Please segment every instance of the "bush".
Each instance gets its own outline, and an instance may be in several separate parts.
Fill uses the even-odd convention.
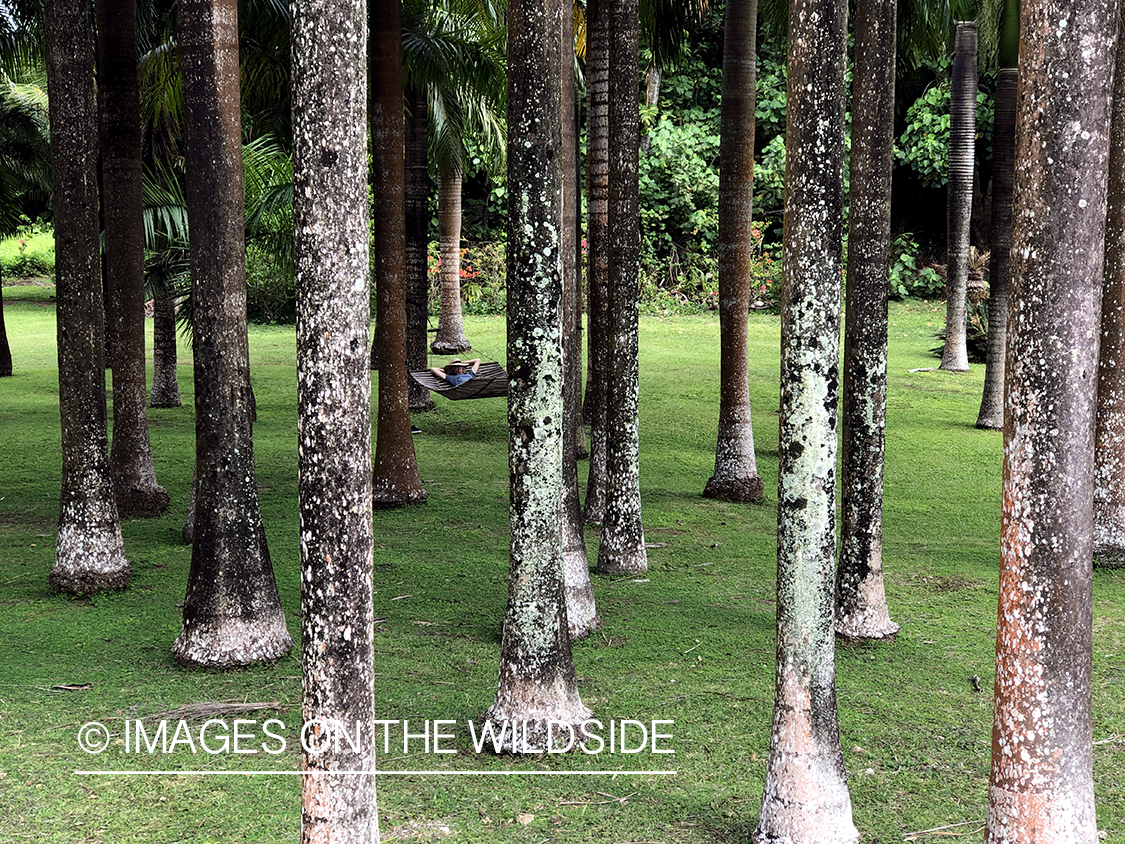
[[[52,228],[42,221],[32,222],[25,217],[17,235],[0,243],[0,271],[6,277],[24,277],[45,276],[53,274],[55,263],[54,239]]]
[[[911,233],[904,233],[897,236],[892,243],[889,282],[889,294],[892,299],[900,300],[908,297],[923,298],[935,298],[941,294],[945,282],[935,269],[929,266],[919,266],[919,248]]]

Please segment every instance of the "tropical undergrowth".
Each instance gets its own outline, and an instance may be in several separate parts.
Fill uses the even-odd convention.
[[[763,505],[730,504],[700,497],[713,467],[718,396],[719,320],[709,314],[641,318],[641,487],[650,571],[643,577],[593,580],[604,628],[573,648],[582,699],[603,719],[671,720],[675,753],[507,758],[473,753],[463,722],[484,712],[495,694],[508,555],[506,406],[502,400],[445,402],[413,420],[423,431],[413,439],[429,500],[424,506],[375,514],[375,702],[379,719],[457,720],[452,756],[403,751],[400,737],[379,758],[379,803],[385,840],[482,842],[732,842],[748,840],[759,812],[773,701],[779,319],[766,313],[751,315],[748,342],[758,464],[768,493]],[[185,406],[148,412],[157,474],[174,501],[165,517],[127,520],[122,528],[135,577],[127,591],[78,600],[51,594],[46,587],[58,510],[59,455],[52,289],[6,287],[5,314],[17,372],[0,383],[0,459],[7,475],[0,496],[0,630],[6,650],[0,665],[0,818],[8,842],[297,842],[300,816],[299,776],[196,776],[183,771],[299,770],[294,729],[300,721],[301,673],[297,655],[245,671],[201,672],[180,668],[171,657],[191,555],[179,537],[190,485],[194,444],[192,368],[186,339],[181,338],[179,375]],[[1001,435],[974,429],[984,368],[963,375],[929,371],[931,336],[943,320],[943,306],[908,301],[891,309],[884,564],[891,614],[903,627],[893,644],[837,649],[839,728],[856,822],[866,841],[887,844],[938,826],[980,837],[987,795],[999,546]],[[253,326],[250,333],[251,372],[258,404],[255,451],[264,521],[290,630],[299,641],[295,340],[291,326]],[[1099,826],[1112,841],[1125,841],[1125,572],[1097,571],[1094,584],[1094,757]],[[124,719],[182,718],[197,732],[208,717],[283,720],[290,743],[280,755],[124,753]],[[675,770],[676,775],[474,777],[395,771]],[[504,318],[469,316],[466,330],[488,348],[504,349]],[[78,749],[77,731],[90,720],[106,724],[111,747],[95,756]],[[152,770],[137,776],[79,775],[76,770]],[[592,561],[598,537],[586,534]]]

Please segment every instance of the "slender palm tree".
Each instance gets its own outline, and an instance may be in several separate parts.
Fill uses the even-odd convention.
[[[783,287],[782,300],[781,419],[779,450],[776,695],[760,820],[752,838],[757,842],[787,841],[821,844],[852,844],[860,838],[853,822],[839,737],[835,703],[833,601],[836,554],[835,493],[843,191],[845,75],[847,4],[842,0],[792,0],[789,17]]]
[[[752,249],[753,156],[754,152],[757,0],[728,0],[724,18],[723,84],[720,139],[719,231],[717,245],[719,276],[719,306],[721,347],[719,420],[714,472],[703,491],[706,497],[752,502],[762,499],[764,487],[756,468],[748,380],[747,335]]]
[[[406,89],[405,149],[404,154],[405,260],[406,368],[413,371],[428,369],[427,338],[429,283],[427,268],[430,214],[429,202],[428,129],[428,103],[423,91],[418,86],[410,84]],[[426,411],[434,406],[428,388],[409,377],[407,381],[410,411]]]
[[[354,72],[366,61],[366,18],[363,0],[295,0],[293,25],[294,170],[302,189],[294,197],[297,310],[298,314],[299,502],[301,523],[303,722],[355,724],[362,734],[374,735],[370,385],[367,350],[370,306],[366,169],[366,84]],[[379,842],[373,742],[361,742],[359,749],[329,741],[304,753],[302,785],[302,842]]]
[[[1110,158],[1110,120],[1116,73],[1125,73],[1125,51],[1118,37],[1121,16],[1118,2],[1081,0],[1063,9],[1049,0],[1023,0],[1020,25],[1021,40],[1011,270],[999,589],[994,712],[986,842],[994,844],[1034,841],[1096,841],[1091,712],[1093,506],[1097,381],[1091,369],[1098,357]]]
[[[125,556],[108,459],[103,351],[103,338],[97,208],[97,119],[94,84],[94,58],[91,8],[48,0],[45,9],[48,83],[50,87],[50,130],[54,185],[53,202],[56,237],[56,285],[58,332],[59,390],[63,458],[59,524],[55,561],[48,578],[52,588],[80,595],[128,585],[132,569]]]
[[[836,633],[849,639],[881,639],[895,634],[899,626],[889,618],[882,575],[882,507],[885,443],[891,181],[896,61],[895,39],[897,2],[893,0],[860,0],[856,7],[855,66],[853,77],[851,165],[842,412],[842,471],[841,544],[836,576]]]
[[[179,4],[179,43],[182,57],[186,138],[186,199],[191,224],[189,232],[196,413],[196,491],[192,555],[181,633],[172,649],[177,660],[186,665],[235,666],[282,657],[292,647],[274,577],[257,495],[253,450],[246,311],[244,215],[237,52],[237,8],[234,0],[188,0]]]

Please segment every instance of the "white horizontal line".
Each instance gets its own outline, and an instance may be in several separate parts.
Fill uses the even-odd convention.
[[[83,776],[138,776],[161,775],[200,776],[300,776],[307,774],[360,775],[383,776],[521,776],[525,775],[554,776],[592,775],[633,776],[664,776],[677,775],[676,771],[665,770],[643,771],[628,770],[624,771],[606,770],[568,770],[564,771],[542,770],[486,770],[482,771],[414,770],[388,770],[366,771],[341,770],[325,771],[289,771],[269,770],[247,771],[226,770],[220,771],[194,770],[75,770],[73,774]]]

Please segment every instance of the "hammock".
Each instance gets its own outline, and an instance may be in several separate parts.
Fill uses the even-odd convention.
[[[410,371],[410,375],[418,384],[431,390],[450,400],[504,397],[508,391],[508,376],[500,363],[482,363],[475,377],[456,386],[452,386],[445,380],[437,377],[430,370]]]

